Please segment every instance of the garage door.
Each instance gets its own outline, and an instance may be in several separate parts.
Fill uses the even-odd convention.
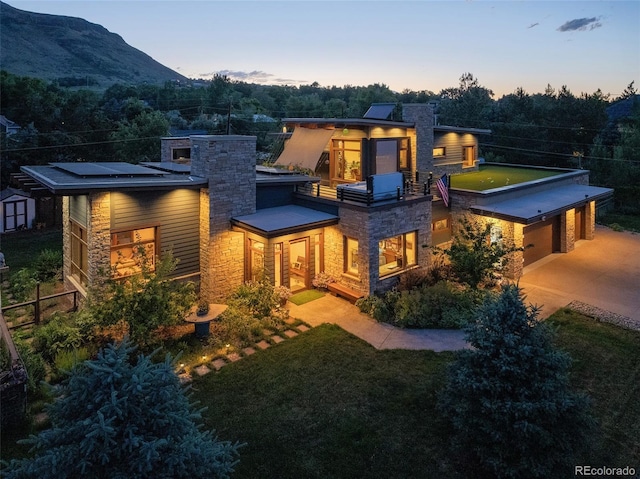
[[[524,250],[524,265],[526,266],[560,249],[559,232],[560,216],[555,217],[524,227],[524,245],[534,244],[533,246]]]

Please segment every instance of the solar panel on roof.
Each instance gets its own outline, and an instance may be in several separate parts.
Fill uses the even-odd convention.
[[[372,104],[362,118],[369,119],[376,119],[385,120],[389,119],[389,118],[396,106],[396,104],[392,103],[376,103]]]
[[[51,163],[52,166],[72,174],[85,177],[91,177],[144,176],[155,176],[161,174],[159,171],[142,166],[123,162],[103,163]]]
[[[188,164],[184,164],[169,162],[142,162],[141,165],[150,167],[155,170],[158,170],[175,173],[190,173],[192,167]]]

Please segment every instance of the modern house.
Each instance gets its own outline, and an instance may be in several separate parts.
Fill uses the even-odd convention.
[[[432,179],[446,173],[478,172],[478,135],[491,133],[487,130],[434,126],[431,106],[424,104],[402,105],[402,120],[388,120],[396,105],[376,104],[360,119],[284,119],[287,139],[282,153],[271,167],[256,166],[256,137],[199,135],[162,138],[162,161],[137,165],[122,163],[53,163],[48,166],[22,167],[23,173],[63,199],[64,251],[64,276],[67,283],[85,293],[87,286],[101,281],[106,271],[120,279],[138,270],[138,254],[153,258],[170,250],[178,261],[175,278],[200,280],[201,295],[211,300],[222,298],[241,283],[265,275],[274,285],[285,285],[296,291],[311,288],[313,278],[322,271],[335,278],[344,295],[355,298],[392,288],[403,273],[429,268],[432,257],[428,245],[449,242],[456,217],[466,213],[496,224],[502,235],[520,245],[551,230],[551,251],[570,251],[578,238],[590,239],[593,235],[594,201],[612,191],[588,186],[588,171],[555,171],[551,177],[488,189],[451,188],[447,206],[432,185]],[[511,274],[516,278],[522,270],[522,258],[517,258]]]

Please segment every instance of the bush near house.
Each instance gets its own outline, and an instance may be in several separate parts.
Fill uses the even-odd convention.
[[[357,305],[361,311],[372,316],[376,320],[389,323],[399,327],[416,328],[462,328],[472,317],[476,307],[487,293],[464,289],[455,284],[445,281],[440,281],[433,285],[426,284],[407,290],[394,289],[379,296],[374,295],[358,300]]]

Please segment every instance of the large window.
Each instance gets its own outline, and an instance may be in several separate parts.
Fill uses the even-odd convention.
[[[82,285],[87,285],[88,283],[87,275],[88,269],[88,256],[87,233],[86,229],[75,222],[71,220],[70,224],[71,236],[70,247],[71,245],[71,276],[77,280]]]
[[[253,239],[249,239],[249,278],[254,281],[257,281],[261,279],[265,272],[265,263],[264,259],[265,249],[265,243]]]
[[[408,138],[400,139],[399,158],[399,165],[401,170],[411,170],[411,160],[410,143]]]
[[[381,278],[385,276],[390,275],[408,268],[417,264],[416,232],[412,232],[384,239],[379,242],[379,275]]]
[[[333,160],[330,166],[332,180],[343,181],[360,181],[362,172],[361,165],[361,140],[333,140],[332,145],[332,152]]]
[[[111,265],[113,277],[123,277],[132,275],[141,272],[143,265],[146,265],[150,270],[154,271],[157,251],[156,236],[156,227],[148,227],[144,228],[115,232],[111,234]]]
[[[358,240],[350,237],[345,237],[344,244],[344,256],[345,260],[344,271],[345,273],[350,274],[356,276],[358,275]]]
[[[473,146],[463,146],[463,166],[468,167],[473,167],[475,163],[475,147]]]

